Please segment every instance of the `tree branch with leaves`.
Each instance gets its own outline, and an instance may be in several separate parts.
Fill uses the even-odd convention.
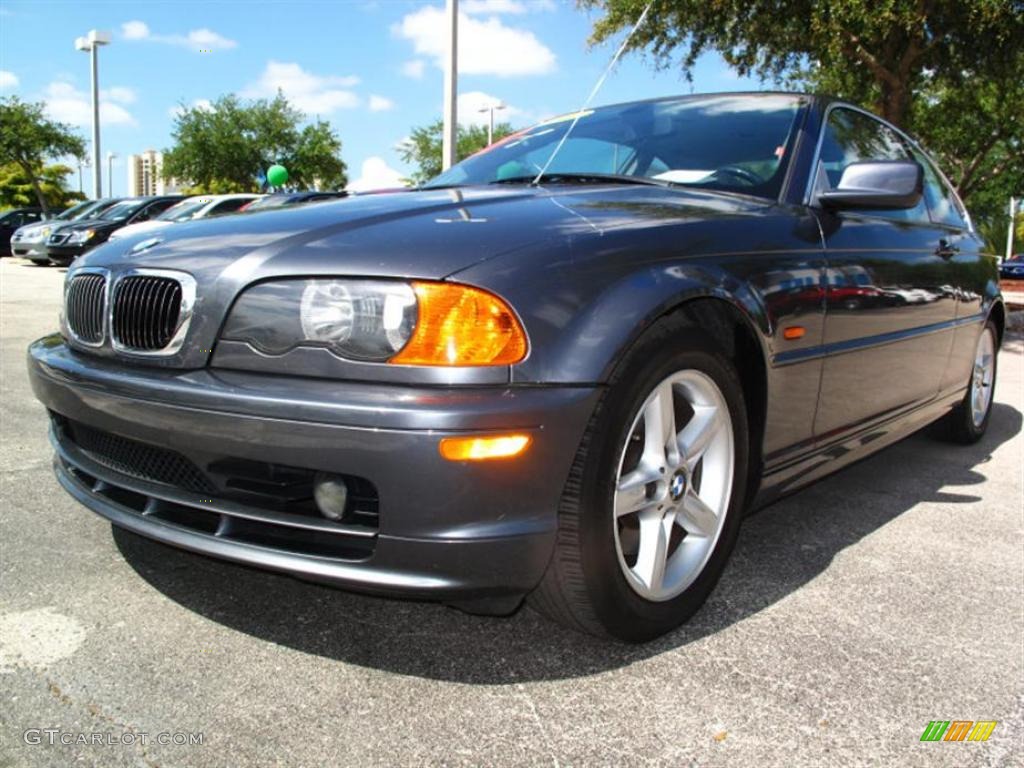
[[[16,165],[32,189],[40,208],[48,215],[50,206],[43,182],[47,180],[43,175],[47,160],[53,160],[69,156],[80,158],[85,155],[85,142],[69,125],[51,120],[45,115],[43,103],[25,103],[16,96],[0,99],[0,165]]]

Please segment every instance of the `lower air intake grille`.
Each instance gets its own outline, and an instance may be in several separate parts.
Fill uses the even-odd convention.
[[[199,493],[209,493],[214,489],[201,471],[188,459],[173,451],[138,442],[67,420],[62,420],[64,430],[74,444],[98,464],[126,475],[151,482],[159,483]]]
[[[68,327],[77,339],[88,344],[99,344],[103,338],[103,317],[105,308],[106,276],[99,274],[87,273],[74,276],[68,284],[65,296],[65,316]]]
[[[112,333],[114,340],[124,348],[143,351],[161,350],[169,344],[178,328],[181,312],[182,286],[175,278],[146,275],[124,277],[116,282],[113,298]]]

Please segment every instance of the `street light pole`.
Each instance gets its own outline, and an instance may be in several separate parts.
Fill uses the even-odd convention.
[[[494,111],[506,109],[506,105],[502,103],[497,104],[493,104],[487,107],[478,110],[479,113],[489,112],[487,142],[488,146],[493,145],[494,122]]]
[[[1013,255],[1013,250],[1017,202],[1015,198],[1011,196],[1009,204],[1009,221],[1006,245],[1006,250],[1004,260],[1009,260]]]
[[[448,50],[447,50],[444,86],[444,103],[442,149],[442,170],[446,170],[456,162],[457,124],[457,96],[458,0],[446,0],[446,19],[448,30]]]
[[[90,163],[88,157],[83,157],[78,160],[79,180],[79,192],[84,194],[83,173],[83,169],[90,166]]]
[[[112,186],[112,161],[119,156],[112,151],[108,151],[107,155],[108,165],[108,197],[113,197]]]
[[[93,190],[95,199],[101,199],[102,193],[99,105],[98,56],[99,46],[110,44],[111,38],[109,33],[91,29],[87,36],[77,38],[75,42],[76,49],[85,52],[89,52],[91,57],[91,81],[92,87],[93,137],[92,146],[94,179]]]

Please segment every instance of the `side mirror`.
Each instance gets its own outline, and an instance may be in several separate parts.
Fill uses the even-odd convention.
[[[923,169],[916,161],[869,161],[853,163],[846,167],[837,187],[819,194],[818,201],[822,207],[836,210],[851,209],[887,209],[892,210],[911,209],[919,205],[923,192]]]

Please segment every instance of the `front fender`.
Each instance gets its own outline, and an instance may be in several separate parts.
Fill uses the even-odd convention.
[[[730,273],[728,266],[734,262],[730,257],[696,258],[644,262],[634,257],[629,260],[574,262],[563,243],[561,252],[524,257],[496,272],[484,266],[459,273],[455,279],[491,289],[510,302],[520,315],[530,339],[529,358],[512,368],[512,382],[549,384],[602,383],[607,381],[620,357],[647,328],[661,316],[688,301],[699,298],[712,298],[736,307],[760,341],[764,355],[769,359],[772,321],[755,286]]]
[[[578,382],[604,383],[608,380],[620,359],[641,335],[663,315],[694,299],[709,298],[725,302],[738,310],[760,341],[764,355],[768,355],[767,341],[771,332],[769,319],[754,290],[721,270],[699,262],[651,265],[625,276],[603,290],[570,319],[563,333],[551,339],[524,364],[513,369],[513,381]]]

